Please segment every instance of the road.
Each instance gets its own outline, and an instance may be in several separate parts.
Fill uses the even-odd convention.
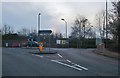
[[[68,48],[70,49],[65,48],[61,49],[57,48],[52,48],[51,51],[59,51],[55,54],[32,54],[40,51],[38,49],[34,49],[16,48],[3,48],[2,51],[2,75],[5,76],[118,76],[118,60],[111,58],[99,55],[96,54],[92,52],[94,50],[92,49],[78,49]]]

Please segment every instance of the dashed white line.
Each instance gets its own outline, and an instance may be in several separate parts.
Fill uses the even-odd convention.
[[[38,56],[42,58],[44,57],[42,56]]]
[[[84,67],[77,64],[74,64],[77,66],[85,70],[89,70],[88,69]]]
[[[34,55],[33,53],[32,55]]]
[[[43,58],[43,56],[37,55],[35,55],[35,56]]]
[[[57,54],[58,56],[62,58],[63,56],[59,54]]]
[[[68,59],[67,61],[71,63],[70,59],[69,61]]]
[[[74,65],[79,67],[85,70],[89,70],[87,68],[77,64],[73,63],[69,60],[67,59],[66,61],[73,64]]]
[[[39,57],[41,55],[34,55]]]
[[[68,67],[74,68],[75,69],[80,71],[83,70],[74,66],[69,65],[58,61],[56,60],[52,60],[50,61],[55,62],[59,64],[64,65]]]
[[[66,61],[72,64],[73,64],[73,66],[60,62],[56,60],[51,60],[51,61],[64,65],[75,69],[80,70],[84,69],[85,70],[89,70],[87,68],[80,65],[74,63],[67,59]],[[43,58],[43,56],[33,54],[31,55],[35,55],[35,56]],[[59,54],[57,54],[58,56],[62,58],[63,56]],[[80,68],[77,68],[78,66]],[[75,67],[76,65],[77,67]],[[81,68],[83,69],[80,69]]]
[[[70,62],[73,64],[76,66],[77,66],[85,70],[89,70],[87,68],[77,64]]]

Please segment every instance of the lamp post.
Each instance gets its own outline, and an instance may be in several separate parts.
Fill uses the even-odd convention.
[[[66,23],[65,19],[60,19],[63,20],[65,22],[66,26],[66,40],[67,38],[67,21]]]
[[[66,40],[67,38],[67,21],[66,23],[65,19],[60,19],[63,20],[65,22],[66,28]],[[68,39],[68,49],[69,47],[69,37]]]
[[[38,34],[39,36],[40,24],[40,19],[41,13],[39,13],[38,16]]]
[[[108,19],[107,15],[108,13],[108,9],[107,0],[106,1],[106,45],[105,45],[107,48],[107,43],[108,33],[107,28],[108,30],[107,24],[108,26]]]
[[[40,24],[40,19],[41,13],[39,13],[38,16],[38,43],[40,41],[39,36]]]
[[[81,46],[84,46],[85,45],[85,24],[88,19],[85,19],[81,21],[82,25],[82,28],[84,28],[83,30],[84,32],[84,39],[80,40],[82,41]]]
[[[83,22],[84,32],[84,39],[85,37],[85,23],[87,20],[86,18]]]
[[[79,38],[76,40],[78,40],[77,44],[77,48],[80,48],[82,43],[81,42],[82,38],[81,40],[81,31],[82,25],[82,21],[81,19],[79,26]]]

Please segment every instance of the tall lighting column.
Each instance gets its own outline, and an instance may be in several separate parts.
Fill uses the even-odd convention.
[[[63,20],[65,22],[66,30],[66,40],[67,38],[67,21],[66,23],[65,19],[60,19]]]
[[[40,25],[40,19],[41,13],[39,13],[38,16],[38,41],[40,41],[39,35]]]
[[[108,5],[107,4],[107,0],[106,1],[106,42],[105,46],[107,47],[107,42],[108,34],[107,27],[108,29],[107,24],[108,24],[107,17],[108,12],[107,11]]]
[[[65,19],[60,19],[63,20],[65,22],[66,30],[66,40],[67,38],[67,23]],[[68,49],[69,47],[69,37],[68,39]]]

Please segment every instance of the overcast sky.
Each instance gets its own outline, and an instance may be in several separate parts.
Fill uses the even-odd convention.
[[[17,31],[25,27],[26,28],[32,29],[36,29],[37,31],[37,19],[39,11],[41,14],[41,29],[51,29],[55,32],[63,33],[65,36],[65,22],[60,19],[63,18],[67,21],[68,25],[68,31],[69,35],[71,31],[72,22],[73,23],[75,19],[78,15],[82,15],[86,17],[93,25],[95,20],[95,15],[101,11],[101,10],[105,10],[105,2],[94,2],[96,1],[91,2],[85,1],[87,2],[76,2],[78,1],[66,2],[61,0],[61,1],[58,0],[58,2],[54,1],[48,2],[27,2],[29,1],[23,2],[16,2],[13,0],[13,2],[9,2],[5,1],[2,2],[2,25],[6,24],[11,26],[13,27],[15,31]],[[109,3],[108,7],[111,8],[111,4]]]

